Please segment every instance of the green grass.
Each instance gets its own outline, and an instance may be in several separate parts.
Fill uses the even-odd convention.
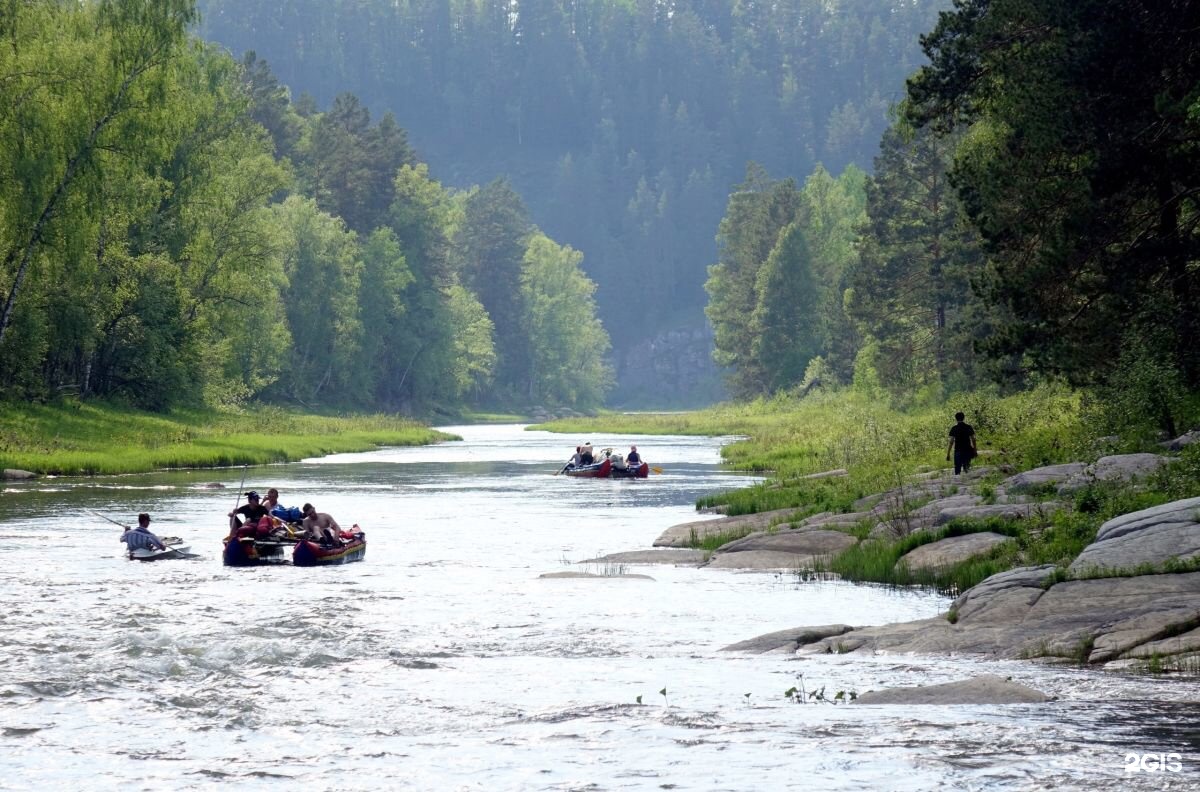
[[[386,415],[332,416],[306,415],[276,408],[260,408],[236,412],[183,410],[157,415],[104,403],[71,403],[54,406],[0,404],[0,468],[17,468],[45,474],[84,475],[143,472],[167,468],[202,468],[290,461],[332,453],[362,451],[390,445],[420,445],[449,437],[404,418]]]
[[[602,414],[598,417],[556,421],[536,427],[552,431],[593,435],[604,433],[711,435],[744,435],[747,439],[723,447],[723,458],[732,469],[770,475],[774,480],[761,486],[715,495],[700,501],[701,506],[724,505],[730,516],[774,509],[817,507],[813,510],[848,511],[857,498],[891,489],[915,469],[944,469],[947,434],[956,410],[963,409],[976,430],[982,452],[979,465],[1001,465],[1017,470],[1071,460],[1087,447],[1087,436],[1080,417],[1080,395],[1064,387],[1043,386],[1004,398],[985,391],[959,396],[951,403],[907,411],[895,410],[883,401],[844,391],[799,399],[783,396],[741,404],[725,404],[690,414]],[[848,469],[848,477],[808,480],[800,477],[837,468]]]

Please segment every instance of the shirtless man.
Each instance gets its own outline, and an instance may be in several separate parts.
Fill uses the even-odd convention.
[[[339,525],[329,514],[317,512],[311,503],[305,503],[302,509],[304,516],[302,524],[305,534],[310,539],[319,541],[326,540],[334,541],[338,538],[341,530]]]

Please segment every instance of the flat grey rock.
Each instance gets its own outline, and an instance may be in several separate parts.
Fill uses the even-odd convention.
[[[724,545],[717,550],[717,555],[766,550],[812,556],[834,555],[858,543],[856,538],[844,532],[828,530],[803,529],[783,530],[773,533],[754,533]]]
[[[655,579],[647,575],[639,574],[620,574],[608,575],[585,572],[566,571],[562,572],[544,573],[539,576],[540,579],[582,579],[605,580],[639,580],[652,581]]]
[[[1104,523],[1098,531],[1096,540],[1082,551],[1070,566],[1070,571],[1078,576],[1105,570],[1134,570],[1144,565],[1159,566],[1171,559],[1189,559],[1200,554],[1200,498],[1191,498],[1170,503],[1120,516]]]
[[[1001,484],[1009,490],[1018,491],[1046,484],[1059,484],[1084,471],[1087,466],[1084,462],[1074,462],[1063,464],[1046,466],[1019,473],[1004,480]]]
[[[659,548],[655,549],[619,552],[578,562],[582,564],[658,564],[681,565],[701,565],[706,559],[707,554],[704,550],[681,548]]]
[[[1062,493],[1078,491],[1094,482],[1110,482],[1114,481],[1131,482],[1146,478],[1163,466],[1172,462],[1170,458],[1158,454],[1144,453],[1105,456],[1088,466],[1080,473],[1072,476],[1058,488]]]
[[[868,705],[991,705],[1041,703],[1052,700],[1047,695],[1030,687],[993,675],[983,675],[966,680],[927,686],[894,688],[860,694],[853,703]]]
[[[1200,521],[1200,496],[1176,501],[1118,516],[1107,521],[1101,525],[1097,532],[1096,542],[1106,541],[1157,524],[1172,522],[1193,522]]]
[[[1011,537],[991,532],[981,532],[945,538],[939,541],[919,546],[898,560],[897,566],[905,566],[911,571],[918,571],[936,569],[947,569],[979,556],[987,554],[995,547],[1011,540]]]
[[[763,530],[774,525],[787,522],[800,510],[796,509],[784,509],[745,515],[720,517],[708,520],[696,521],[679,524],[666,529],[653,543],[653,547],[688,547],[693,540],[739,531],[750,531]]]
[[[36,478],[37,474],[29,471],[18,469],[4,469],[2,477],[7,480],[26,480]]]
[[[850,475],[846,469],[836,469],[800,476],[799,478],[803,480],[813,480],[834,477],[844,477]]]
[[[1176,438],[1160,443],[1160,445],[1170,451],[1180,451],[1193,444],[1200,441],[1200,430],[1192,430]]]
[[[793,654],[799,646],[813,643],[824,638],[841,635],[853,629],[851,626],[842,624],[828,625],[793,628],[769,633],[723,647],[721,651],[732,651],[756,654],[778,653]]]
[[[939,524],[944,524],[958,518],[979,519],[999,518],[1013,520],[1020,519],[1039,514],[1048,515],[1064,507],[1063,503],[1056,501],[990,504],[944,508],[938,514]]]
[[[740,552],[714,555],[705,568],[753,570],[769,571],[780,570],[796,571],[813,569],[818,560],[828,560],[828,555],[808,555],[772,550],[752,550]]]
[[[1120,657],[1133,657],[1141,646],[1194,629],[1200,593],[1200,573],[1167,574],[1066,581],[1044,590],[1028,585],[1043,575],[1035,567],[1005,573],[1008,585],[993,583],[982,593],[970,590],[956,602],[957,622],[953,624],[941,617],[899,624],[864,628],[799,648],[800,653],[841,652],[860,650],[941,654],[959,652],[1008,658],[1059,657],[1099,664]]]

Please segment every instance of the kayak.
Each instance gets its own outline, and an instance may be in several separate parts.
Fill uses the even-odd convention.
[[[365,533],[360,531],[353,534],[352,538],[342,540],[340,544],[321,543],[309,540],[302,540],[296,543],[292,556],[292,561],[295,566],[308,567],[315,566],[338,565],[364,560],[366,547]]]
[[[150,561],[165,559],[174,559],[195,557],[190,552],[190,545],[184,544],[182,539],[178,537],[162,537],[161,540],[167,549],[162,550],[147,548],[138,548],[128,551],[129,560]]]
[[[563,473],[568,476],[577,477],[608,478],[612,469],[612,463],[610,459],[606,458],[600,462],[585,466],[565,469]]]

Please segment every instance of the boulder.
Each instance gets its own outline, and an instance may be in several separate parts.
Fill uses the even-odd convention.
[[[708,554],[704,550],[680,548],[660,548],[658,549],[619,552],[579,562],[581,564],[664,564],[686,566],[698,566],[704,563]]]
[[[812,480],[836,477],[844,477],[849,475],[847,469],[835,469],[832,470],[804,475],[799,477],[802,480]]]
[[[1158,656],[1181,655],[1200,651],[1200,627],[1173,636],[1150,641],[1141,644],[1126,652],[1124,657],[1141,658],[1146,658]]]
[[[980,519],[999,518],[1010,520],[1022,519],[1035,515],[1048,515],[1066,506],[1062,503],[1057,501],[1047,501],[1043,502],[1010,503],[943,508],[939,514],[939,521],[943,524],[958,518]]]
[[[1176,438],[1160,443],[1160,445],[1170,451],[1180,451],[1193,444],[1200,441],[1200,430],[1192,430]]]
[[[873,517],[869,513],[861,512],[854,512],[839,514],[825,512],[804,519],[795,524],[797,528],[805,528],[852,527],[856,526],[864,520]]]
[[[1200,498],[1191,498],[1157,506],[1117,517],[1106,522],[1098,529],[1096,540],[1082,551],[1069,567],[1073,574],[1088,574],[1103,570],[1133,570],[1144,565],[1158,566],[1171,559],[1187,559],[1200,555]]]
[[[728,543],[717,549],[718,555],[761,550],[784,552],[805,555],[834,555],[857,543],[857,538],[839,531],[801,528],[768,533],[758,532]]]
[[[783,509],[759,513],[689,522],[673,526],[665,530],[653,543],[653,547],[689,547],[693,540],[740,531],[754,531],[763,530],[773,525],[786,522],[797,513],[798,509]]]
[[[990,532],[981,532],[947,538],[920,546],[903,556],[897,563],[897,567],[904,566],[913,571],[950,568],[978,556],[985,555],[997,546],[1010,540],[1010,537]]]
[[[1170,649],[1169,638],[1195,629],[1200,598],[1200,572],[1065,581],[1042,590],[1048,567],[1012,570],[993,577],[963,595],[956,603],[957,620],[952,625],[945,617],[859,629],[799,648],[800,653],[841,652],[860,650],[936,653],[962,652],[1009,658],[1050,656],[1095,663],[1136,656],[1144,645]],[[1183,650],[1192,651],[1188,642]]]
[[[774,653],[793,654],[799,646],[810,644],[827,637],[841,635],[855,628],[848,625],[837,624],[795,628],[768,633],[748,640],[739,642],[723,647],[721,651],[733,651],[760,654]]]
[[[538,576],[541,579],[588,579],[611,580],[639,580],[654,581],[652,577],[642,574],[614,574],[610,575],[575,571],[565,571],[563,572],[544,573]]]
[[[827,555],[807,555],[771,550],[753,550],[743,552],[714,555],[706,566],[710,568],[771,571],[782,570],[789,571],[812,570],[818,561],[829,559]]]
[[[1147,477],[1172,460],[1159,454],[1142,453],[1103,456],[1079,473],[1071,477],[1059,487],[1059,491],[1064,493],[1077,491],[1096,481],[1110,481],[1130,482]]]
[[[995,675],[982,675],[967,680],[926,686],[894,688],[860,694],[853,703],[872,705],[985,705],[1039,703],[1051,700],[1047,695],[1032,688]]]
[[[2,478],[6,480],[26,480],[36,478],[37,474],[29,471],[18,469],[4,469]]]
[[[1047,484],[1059,484],[1066,481],[1072,477],[1083,472],[1087,465],[1081,461],[1063,464],[1042,467],[1019,473],[1004,480],[1000,485],[1011,491],[1020,491]]]
[[[722,546],[710,560],[708,566],[719,568],[746,569],[800,569],[811,568],[817,560],[829,558],[857,543],[857,539],[845,533],[827,530],[794,529],[772,533],[755,533]]]

